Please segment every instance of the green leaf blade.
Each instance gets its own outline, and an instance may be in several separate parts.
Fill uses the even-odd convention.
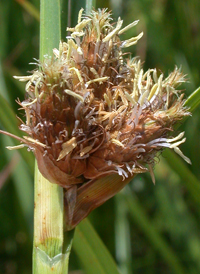
[[[115,262],[107,249],[90,223],[86,218],[78,225],[75,231],[75,235],[73,245],[75,251],[82,263],[87,274],[106,274],[110,273],[115,274],[120,274],[120,273]]]
[[[195,112],[194,111],[200,104],[200,87],[198,87],[187,99],[185,102],[185,106],[189,107],[189,108],[191,112]]]

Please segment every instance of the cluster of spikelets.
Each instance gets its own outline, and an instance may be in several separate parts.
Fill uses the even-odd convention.
[[[180,70],[176,68],[165,80],[154,68],[144,72],[138,59],[124,60],[122,49],[135,44],[142,37],[142,33],[137,36],[125,41],[120,41],[120,35],[137,24],[138,20],[123,28],[122,27],[123,21],[119,18],[116,24],[111,23],[110,13],[105,10],[94,11],[88,16],[83,17],[81,9],[78,19],[78,24],[73,28],[67,28],[72,33],[66,42],[60,43],[59,49],[53,49],[54,58],[47,56],[42,63],[38,63],[38,68],[32,75],[24,77],[17,77],[22,81],[28,81],[26,88],[26,100],[20,103],[26,114],[26,123],[20,126],[21,130],[25,131],[30,137],[25,136],[22,143],[32,149],[36,157],[40,171],[47,179],[68,189],[73,185],[81,186],[102,177],[115,173],[121,176],[121,180],[132,177],[136,174],[145,172],[149,170],[153,178],[152,168],[156,154],[165,147],[172,148],[188,162],[188,158],[183,155],[178,146],[185,141],[184,132],[173,138],[173,126],[185,116],[190,114],[184,106],[183,94],[176,88],[185,80]]]

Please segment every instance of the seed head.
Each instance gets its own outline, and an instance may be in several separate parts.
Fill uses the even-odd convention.
[[[140,62],[137,58],[125,60],[122,53],[123,49],[135,44],[142,37],[143,33],[124,41],[120,40],[120,34],[139,23],[136,21],[127,26],[122,28],[123,21],[119,18],[116,24],[111,24],[111,14],[105,10],[94,11],[88,16],[82,16],[82,9],[79,14],[77,26],[68,29],[71,33],[66,42],[60,42],[59,49],[53,49],[54,57],[45,56],[43,63],[38,62],[38,68],[31,76],[17,77],[22,81],[29,81],[26,85],[26,99],[19,103],[26,113],[26,124],[21,124],[20,129],[30,136],[23,139],[23,143],[33,150],[37,160],[40,171],[44,177],[68,190],[68,198],[72,194],[76,202],[82,190],[101,181],[96,179],[115,174],[120,180],[119,184],[123,185],[123,181],[132,177],[136,174],[145,172],[149,170],[153,178],[152,168],[156,154],[165,147],[173,149],[186,161],[191,162],[179,149],[179,145],[185,141],[182,133],[175,137],[173,128],[176,123],[189,114],[188,110],[184,107],[183,93],[176,88],[186,79],[177,67],[165,80],[162,73],[158,74],[155,68],[144,72]],[[97,206],[106,199],[102,196]],[[90,210],[96,207],[91,205]],[[73,220],[70,227],[74,225]]]

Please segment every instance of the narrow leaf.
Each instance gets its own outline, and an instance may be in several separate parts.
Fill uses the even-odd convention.
[[[173,271],[171,272],[178,274],[186,274],[186,273],[180,263],[179,259],[176,255],[172,248],[171,248],[160,234],[154,227],[144,212],[142,207],[133,195],[130,195],[131,191],[127,191],[126,195],[124,195],[124,199],[125,199],[128,205],[130,212],[131,216],[133,220],[143,232],[146,237],[152,245],[152,246],[166,262]]]
[[[187,99],[185,102],[185,106],[189,107],[191,112],[193,112],[200,104],[200,87],[198,87]]]
[[[86,274],[118,274],[120,273],[113,259],[104,244],[99,237],[90,223],[86,218],[78,225],[75,231],[75,235],[73,245],[75,251],[82,263]]]

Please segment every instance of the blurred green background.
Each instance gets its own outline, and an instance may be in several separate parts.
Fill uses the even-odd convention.
[[[200,146],[199,138],[200,126],[200,107],[193,114],[178,130],[186,132],[187,141],[181,147],[182,151],[192,160],[192,166],[188,165],[179,157],[168,151],[164,152],[162,156],[157,159],[158,163],[155,168],[156,186],[153,185],[149,174],[139,175],[120,193],[92,213],[89,218],[102,239],[115,259],[122,273],[127,274],[135,273],[140,274],[179,274],[183,273],[196,274],[200,273]],[[159,69],[167,75],[177,64],[187,76],[188,82],[182,87],[188,97],[200,84],[200,0],[183,1],[161,0],[119,0],[101,1],[96,0],[96,7],[112,9],[115,22],[119,15],[124,21],[124,26],[139,18],[139,24],[125,33],[124,38],[129,38],[144,30],[144,35],[137,45],[130,48],[131,56],[139,56],[144,64],[144,69],[153,68]],[[16,274],[31,273],[33,214],[33,156],[30,151],[27,161],[23,160],[17,151],[7,151],[4,146],[13,145],[13,140],[0,134],[0,273],[7,274]],[[34,61],[39,57],[39,0],[0,0],[0,99],[3,106],[8,102],[14,111],[22,120],[24,115],[16,102],[17,98],[23,100],[25,85],[13,79],[13,75],[25,75],[35,68]],[[85,273],[76,253],[72,251],[70,262],[70,273],[79,274]],[[63,0],[62,7],[62,39],[65,41],[67,21],[67,1]],[[72,1],[72,26],[75,25],[79,8],[84,6],[84,1]],[[6,112],[1,106],[0,115],[0,129],[8,130],[10,125],[2,117],[9,118],[11,114]],[[14,133],[11,126],[10,131]]]

